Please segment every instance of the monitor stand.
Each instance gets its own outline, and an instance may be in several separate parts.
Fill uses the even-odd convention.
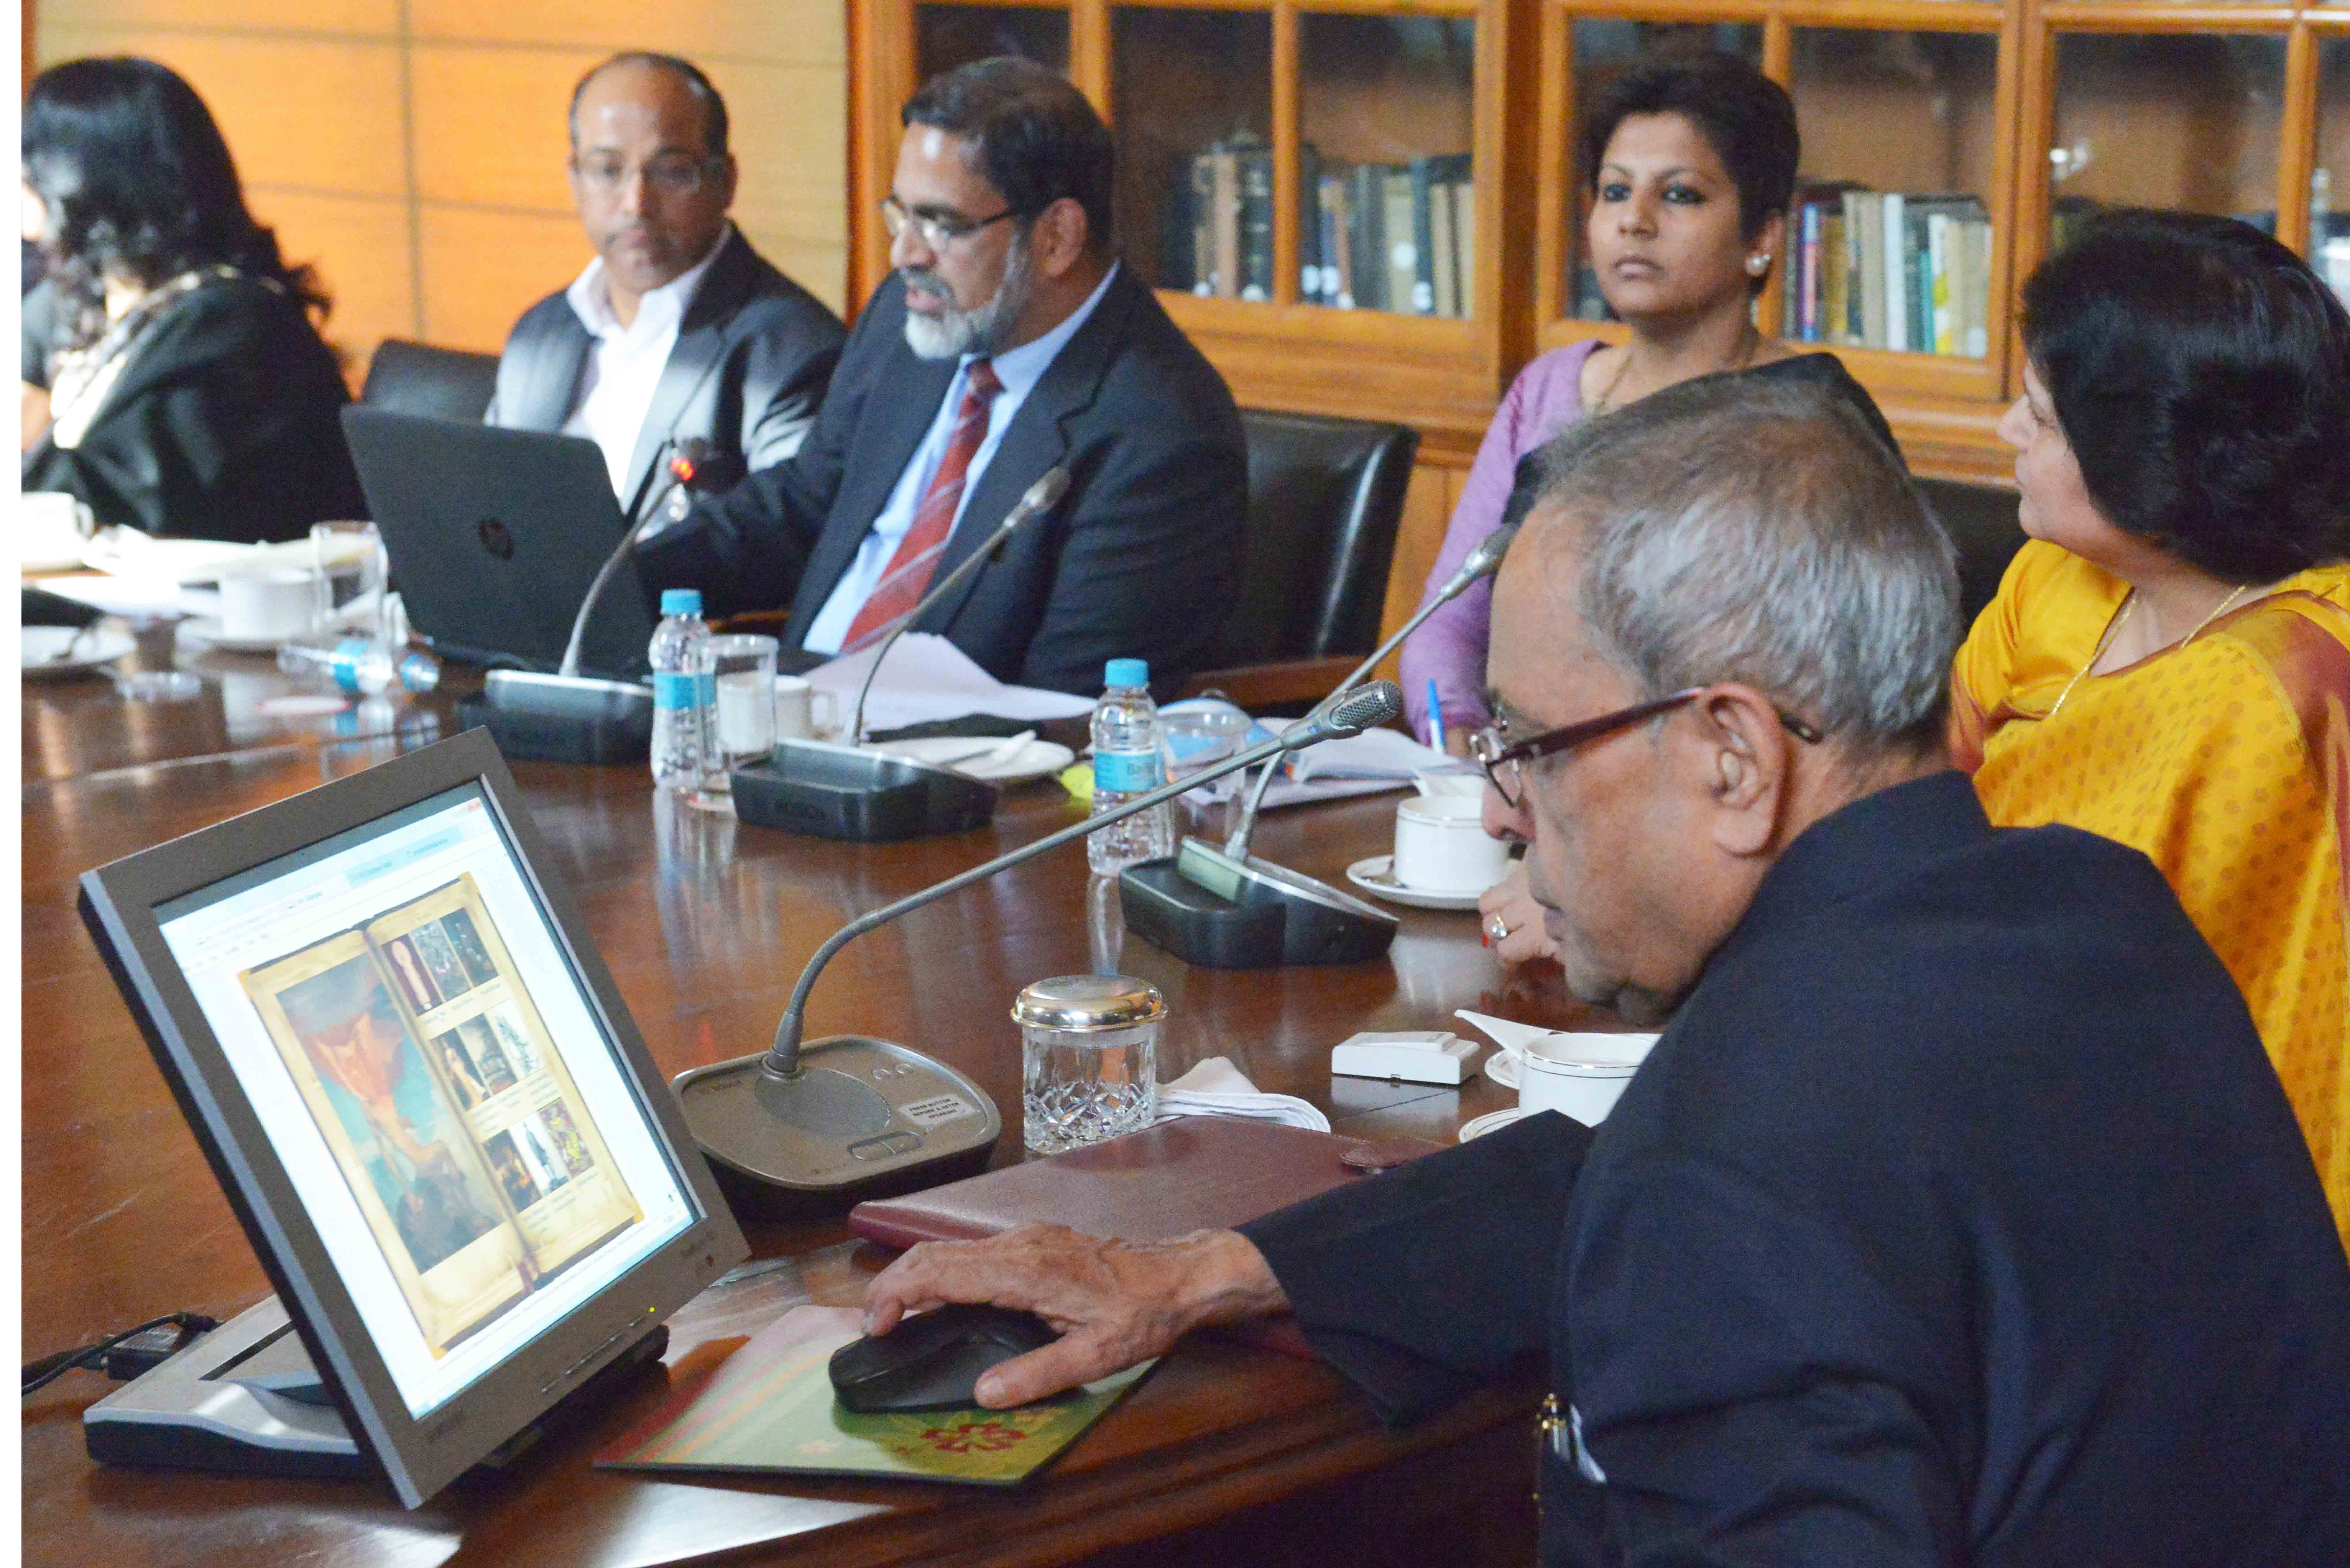
[[[302,1476],[360,1477],[372,1471],[274,1294],[94,1404],[84,1412],[85,1441],[92,1459],[114,1463]]]
[[[356,1478],[379,1473],[369,1457],[362,1454],[277,1298],[272,1294],[84,1411],[85,1444],[93,1459],[126,1465],[315,1477]],[[658,1360],[668,1345],[668,1328],[658,1325],[482,1462],[494,1469],[535,1445],[539,1437],[597,1405],[636,1368]]]

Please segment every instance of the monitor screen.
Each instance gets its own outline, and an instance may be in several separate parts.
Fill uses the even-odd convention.
[[[485,732],[474,731],[115,862],[81,878],[88,923],[311,1356],[338,1393],[353,1437],[413,1507],[654,1333],[663,1319],[746,1254],[742,1239],[566,888],[552,876],[509,774]]]
[[[470,784],[172,901],[157,909],[159,928],[338,1269],[411,1417],[423,1417],[685,1230],[698,1215],[648,1122],[634,1089],[478,785]]]

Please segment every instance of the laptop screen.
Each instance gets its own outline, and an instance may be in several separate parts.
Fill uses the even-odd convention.
[[[156,907],[157,923],[412,1418],[442,1406],[698,1221],[693,1191],[675,1169],[629,1071],[480,784],[468,783]]]

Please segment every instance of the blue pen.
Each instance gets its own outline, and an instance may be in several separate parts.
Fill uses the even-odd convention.
[[[1446,741],[1440,705],[1437,683],[1431,676],[1427,682],[1429,723],[1431,748],[1440,753],[1446,751]]]

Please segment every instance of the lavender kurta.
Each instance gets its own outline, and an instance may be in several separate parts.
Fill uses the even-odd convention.
[[[1453,575],[1472,548],[1498,526],[1511,496],[1519,459],[1585,416],[1579,384],[1584,364],[1600,344],[1589,340],[1544,355],[1528,365],[1509,389],[1482,442],[1421,600]],[[1433,679],[1448,733],[1473,729],[1491,722],[1483,696],[1492,587],[1490,579],[1477,584],[1430,617],[1403,647],[1400,670],[1413,733],[1427,736],[1427,687]],[[1812,351],[1721,374],[1810,382],[1847,400],[1889,452],[1900,455],[1895,437],[1870,397],[1831,354]]]
[[[1422,601],[1455,572],[1472,549],[1497,527],[1509,499],[1519,459],[1583,417],[1580,379],[1585,362],[1602,343],[1588,340],[1544,354],[1528,364],[1509,388],[1481,444],[1427,584]],[[1409,725],[1415,736],[1428,737],[1428,683],[1434,680],[1447,732],[1471,731],[1491,720],[1483,694],[1492,586],[1489,577],[1433,614],[1403,645],[1399,663]]]

